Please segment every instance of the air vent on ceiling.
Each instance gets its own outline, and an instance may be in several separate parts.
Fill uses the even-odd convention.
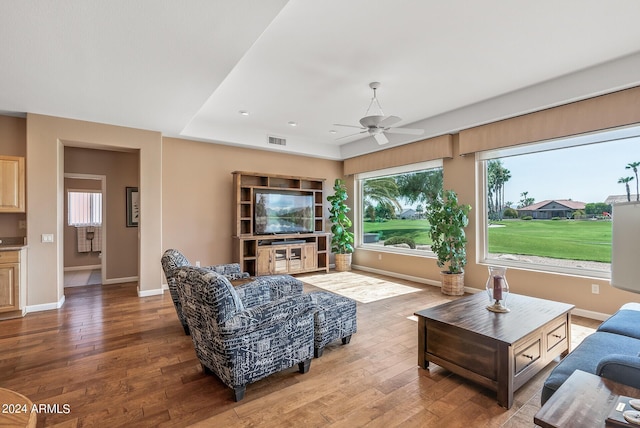
[[[273,136],[268,136],[268,143],[271,144],[283,146],[287,145],[286,144],[286,140],[287,139]]]

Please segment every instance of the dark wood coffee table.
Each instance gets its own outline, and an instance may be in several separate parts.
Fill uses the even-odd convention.
[[[558,389],[538,412],[534,418],[534,423],[543,428],[602,428],[606,426],[605,422],[611,410],[618,400],[618,396],[636,397],[640,398],[640,390],[608,380],[577,369]]]
[[[439,306],[422,310],[414,314],[418,317],[418,364],[426,370],[431,362],[497,392],[497,402],[508,409],[512,406],[514,392],[556,357],[567,354],[569,350],[571,326],[571,311],[574,305],[514,294],[510,294],[506,300],[510,313],[496,313],[485,309],[489,302],[487,294],[482,292],[455,300]]]

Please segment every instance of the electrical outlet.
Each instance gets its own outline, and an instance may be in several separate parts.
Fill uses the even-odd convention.
[[[53,243],[54,241],[54,235],[52,234],[42,234],[41,237],[41,242],[44,243]]]
[[[599,284],[592,284],[592,294],[599,294]]]
[[[378,254],[378,260],[382,260],[382,254]]]
[[[201,267],[200,261],[196,261],[195,264],[196,267]]]

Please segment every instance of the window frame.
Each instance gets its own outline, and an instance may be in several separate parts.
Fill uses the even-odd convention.
[[[375,244],[363,243],[364,219],[364,209],[363,188],[362,184],[363,180],[380,178],[407,173],[423,171],[429,169],[439,168],[443,169],[443,159],[436,159],[427,161],[360,173],[354,174],[354,205],[353,216],[355,248],[365,250],[408,255],[422,257],[435,258],[435,254],[430,250],[422,250],[402,248]]]
[[[536,263],[500,259],[488,257],[488,226],[487,175],[487,164],[489,160],[535,153],[540,152],[602,143],[623,139],[640,137],[640,126],[636,125],[627,126],[564,137],[507,147],[482,151],[475,154],[477,192],[476,197],[478,204],[476,212],[477,236],[477,264],[482,265],[501,266],[529,270],[561,274],[598,279],[610,279],[612,273],[603,271],[584,268],[556,266]]]

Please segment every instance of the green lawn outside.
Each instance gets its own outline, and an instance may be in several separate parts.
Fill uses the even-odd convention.
[[[429,223],[427,220],[391,220],[384,222],[364,222],[364,233],[381,233],[381,238],[383,241],[392,237],[400,236],[413,238],[415,243],[419,245],[428,245],[432,243],[428,235]]]
[[[565,259],[592,261],[611,263],[611,222],[605,221],[541,220],[523,221],[518,219],[492,223],[504,227],[489,227],[489,252],[538,256]],[[381,239],[387,239],[393,236],[405,236],[412,237],[417,244],[431,244],[428,234],[429,223],[425,220],[390,220],[383,223],[364,222],[364,232],[381,233]]]

